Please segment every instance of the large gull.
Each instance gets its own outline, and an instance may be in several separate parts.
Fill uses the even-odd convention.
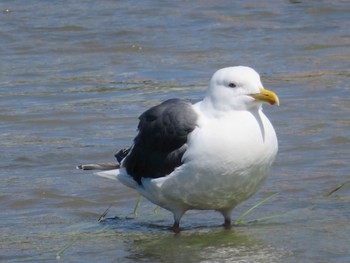
[[[78,167],[85,170],[94,169],[106,170],[96,174],[100,176],[119,180],[125,185],[136,190],[142,195],[155,204],[172,212],[174,216],[174,223],[172,229],[177,233],[180,229],[180,220],[186,211],[191,209],[204,210],[214,210],[220,212],[224,218],[224,226],[228,229],[231,225],[231,212],[237,205],[251,196],[257,191],[266,178],[277,153],[278,145],[276,134],[272,125],[262,110],[262,104],[266,102],[272,105],[280,105],[277,95],[271,91],[264,89],[258,73],[251,68],[242,66],[224,68],[215,72],[211,79],[205,96],[203,100],[194,104],[184,99],[170,99],[145,111],[139,118],[138,133],[129,149],[122,149],[115,155],[119,163],[113,164],[102,164],[82,165]]]

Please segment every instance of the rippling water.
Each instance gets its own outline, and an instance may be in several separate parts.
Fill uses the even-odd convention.
[[[1,148],[0,193],[1,212],[0,217],[0,260],[4,262],[51,262],[57,257],[66,262],[104,261],[111,262],[349,262],[350,207],[350,186],[346,184],[331,195],[326,194],[349,179],[350,75],[350,5],[348,1],[217,1],[213,3],[206,1],[123,1],[36,1],[25,2],[17,0],[0,2],[1,31],[0,36],[0,144]],[[209,78],[218,68],[241,64],[253,67],[261,74],[264,85],[278,94],[282,103],[279,108],[266,106],[265,111],[273,123],[279,137],[280,151],[270,177],[259,193],[236,209],[232,216],[236,218],[253,205],[275,192],[280,193],[248,216],[252,219],[277,214],[283,215],[265,221],[242,225],[225,232],[219,225],[223,219],[214,212],[189,212],[183,219],[185,231],[176,237],[166,229],[172,222],[172,216],[164,210],[153,212],[153,205],[143,200],[137,219],[131,217],[138,196],[126,187],[75,170],[76,164],[100,161],[113,161],[114,150],[129,145],[135,133],[138,115],[150,106],[171,97],[201,99]],[[96,221],[111,203],[110,218],[100,223]]]

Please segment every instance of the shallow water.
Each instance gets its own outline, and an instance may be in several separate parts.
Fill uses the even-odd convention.
[[[214,4],[203,1],[158,2],[142,1],[137,3],[109,1],[68,1],[60,2],[32,1],[26,5],[21,1],[1,1],[0,6],[1,27],[0,38],[0,143],[1,147],[0,180],[0,261],[5,262],[53,262],[56,258],[66,262],[85,262],[89,261],[124,262],[349,262],[350,220],[350,186],[346,184],[332,195],[326,195],[340,184],[349,180],[350,110],[349,62],[350,58],[350,4],[346,1],[218,1]],[[166,229],[172,222],[172,216],[163,209],[153,213],[154,206],[144,199],[137,218],[133,218],[133,210],[137,201],[137,194],[122,185],[75,170],[76,164],[100,161],[113,161],[114,150],[129,145],[136,132],[137,116],[147,108],[171,97],[201,99],[212,72],[221,67],[240,64],[252,66],[261,74],[265,87],[273,90],[280,96],[281,106],[263,108],[276,128],[280,145],[279,154],[268,181],[255,196],[236,208],[232,218],[237,218],[250,207],[275,192],[279,194],[252,212],[247,218],[252,219],[278,214],[283,216],[238,226],[231,231],[221,229],[222,217],[214,212],[189,212],[183,219],[184,231],[176,237]],[[106,221],[98,222],[99,216],[111,205]]]

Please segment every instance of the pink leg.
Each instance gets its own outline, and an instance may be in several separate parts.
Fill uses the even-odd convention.
[[[232,225],[231,216],[232,209],[228,209],[230,210],[220,211],[220,212],[224,217],[224,223],[223,225],[225,229],[231,229]]]
[[[226,218],[225,216],[224,225],[223,223],[224,228],[229,230],[229,228],[230,230],[232,226],[231,219],[230,217]]]
[[[179,223],[180,222],[174,222],[173,226],[170,228],[173,232],[177,234],[180,233],[181,229]]]
[[[181,229],[180,226],[180,222],[181,218],[185,212],[186,211],[176,211],[178,212],[173,212],[174,218],[174,223],[172,227],[170,228],[173,232],[178,233],[180,233]]]

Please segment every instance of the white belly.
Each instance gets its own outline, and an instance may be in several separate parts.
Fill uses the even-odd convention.
[[[262,112],[258,112],[254,115],[247,111],[224,116],[220,118],[208,118],[200,120],[199,127],[195,129],[188,142],[188,149],[184,156],[184,164],[176,169],[172,174],[166,177],[155,179],[144,179],[143,188],[138,190],[153,202],[169,210],[180,209],[186,210],[190,209],[221,210],[233,208],[256,192],[267,176],[271,165],[277,152],[277,140],[275,132],[271,124]],[[240,122],[236,119],[245,120]]]

